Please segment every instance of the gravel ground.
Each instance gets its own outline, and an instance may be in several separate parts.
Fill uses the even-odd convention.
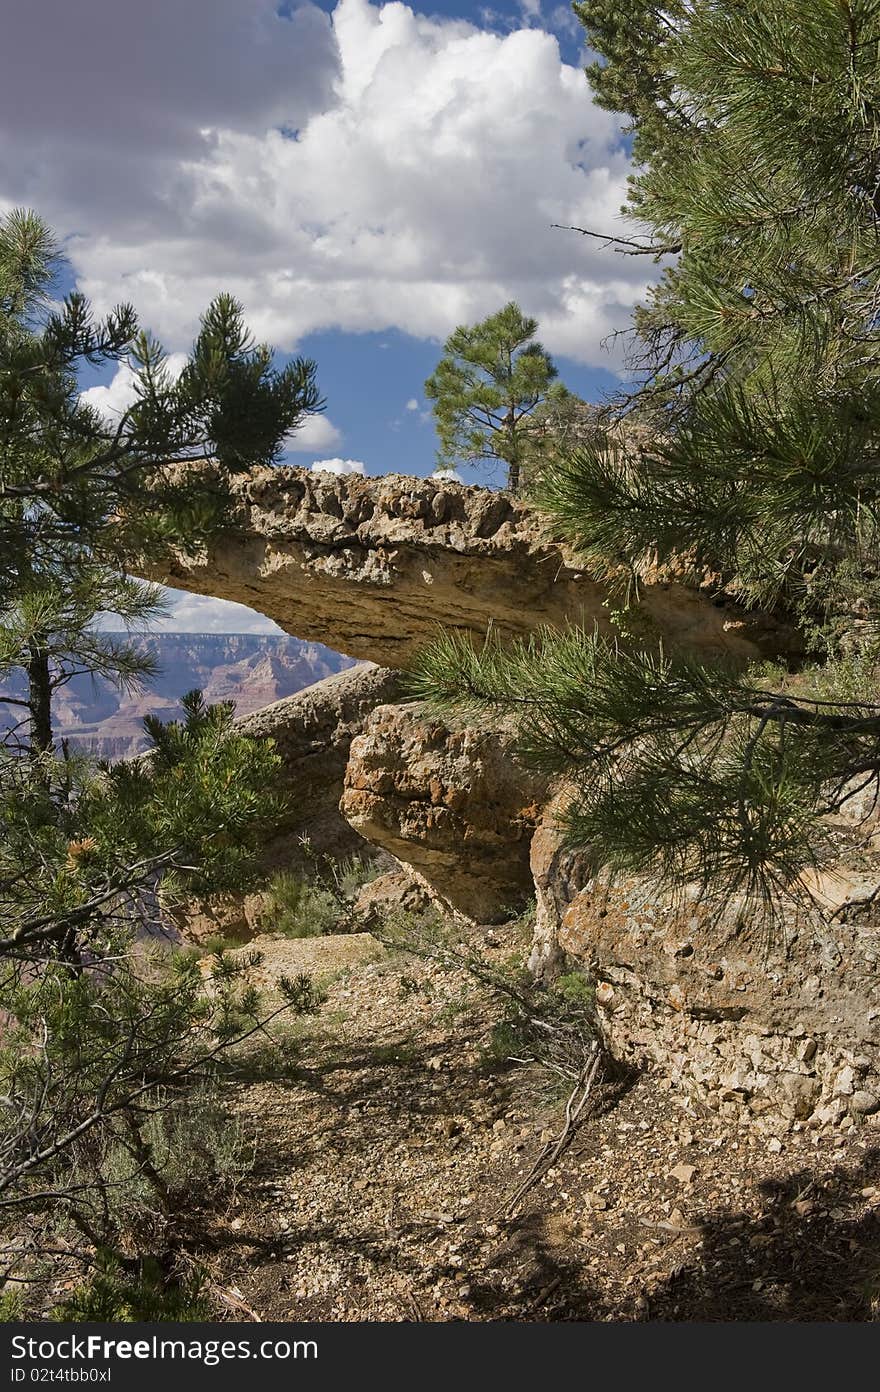
[[[486,1062],[485,1045],[495,1006],[467,976],[383,948],[362,935],[294,941],[269,938],[254,943],[265,955],[260,980],[307,970],[324,980],[329,995],[320,1015],[304,1028],[296,1061],[282,1077],[237,1084],[233,1106],[244,1128],[257,1138],[257,1165],[224,1213],[207,1216],[195,1256],[210,1269],[219,1304],[234,1319],[347,1321],[380,1320],[872,1320],[880,1310],[880,1132],[868,1126],[846,1136],[801,1130],[780,1146],[700,1113],[661,1078],[646,1074],[605,1082],[593,1111],[555,1167],[526,1197],[513,1220],[498,1214],[561,1123],[565,1091],[536,1065],[507,1067]],[[498,930],[486,957],[502,960],[514,945]]]

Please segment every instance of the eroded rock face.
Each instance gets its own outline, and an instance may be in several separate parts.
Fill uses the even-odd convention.
[[[282,759],[275,790],[287,800],[290,809],[280,820],[260,859],[267,874],[279,869],[314,871],[313,857],[359,855],[373,858],[379,850],[368,845],[338,810],[350,745],[375,706],[397,696],[400,674],[365,663],[332,676],[236,721],[240,732],[255,738],[272,738]],[[196,940],[215,933],[245,939],[258,930],[266,902],[262,894],[226,894],[192,902],[176,922],[185,936]],[[307,835],[311,852],[307,856],[300,839]]]
[[[546,784],[517,765],[511,757],[509,739],[499,732],[450,727],[415,704],[378,707],[367,720],[363,732],[352,740],[340,811],[364,838],[390,852],[423,882],[437,901],[474,922],[498,922],[530,895],[529,845],[546,793]]]
[[[380,875],[362,887],[354,904],[354,914],[370,928],[377,926],[382,927],[399,915],[420,915],[432,907],[432,899],[422,881],[403,867],[399,866],[393,870]]]
[[[544,624],[584,623],[611,632],[608,588],[587,576],[568,552],[545,538],[536,512],[502,493],[435,480],[392,475],[379,478],[341,477],[288,467],[260,470],[235,481],[237,513],[232,533],[208,550],[144,572],[150,577],[187,590],[244,603],[273,618],[288,634],[321,642],[346,654],[392,667],[404,667],[439,625],[484,636],[490,623],[505,634],[525,634]],[[650,630],[670,644],[747,661],[792,646],[794,635],[765,616],[746,613],[731,602],[709,602],[709,585],[660,575],[641,584],[641,617]]]
[[[586,849],[570,849],[565,843],[560,824],[560,817],[573,792],[567,785],[557,789],[543,812],[535,830],[530,849],[530,865],[536,901],[536,915],[532,949],[529,960],[529,969],[536,978],[553,975],[564,959],[564,952],[559,941],[559,928],[563,915],[584,885],[590,881],[596,870],[594,859]]]
[[[823,924],[817,916],[792,918],[772,934],[742,923],[734,908],[717,916],[694,898],[673,903],[645,879],[627,878],[610,886],[594,874],[588,856],[565,852],[551,807],[533,843],[532,864],[539,896],[539,916],[532,965],[555,965],[562,953],[589,970],[596,982],[598,1010],[611,1048],[619,1056],[653,1064],[673,1085],[728,1118],[747,1118],[760,1129],[777,1136],[796,1124],[848,1126],[880,1112],[880,920],[876,907],[860,908],[859,897],[877,881],[877,867],[848,867],[844,859],[818,891],[829,905],[853,903]]]
[[[340,815],[339,804],[352,739],[363,729],[374,707],[395,697],[399,690],[399,674],[368,663],[329,677],[236,722],[241,733],[256,738],[271,738],[282,761],[277,777],[278,790],[289,802],[289,811],[277,826],[277,836],[267,848],[266,859],[276,863],[290,864],[297,853],[298,838],[307,833],[314,852],[339,856],[367,849],[348,821]]]

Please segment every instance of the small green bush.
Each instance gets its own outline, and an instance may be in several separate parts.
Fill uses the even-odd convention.
[[[266,913],[265,925],[267,929],[291,938],[299,938],[324,935],[334,930],[341,915],[341,905],[329,890],[315,886],[303,878],[290,872],[279,872],[271,881],[268,890],[270,905]]]
[[[504,1013],[492,1028],[484,1053],[484,1061],[489,1066],[530,1061],[538,1062],[565,1076],[575,1076],[586,1049],[595,1037],[595,989],[590,979],[582,972],[574,971],[560,976],[544,989],[538,988],[523,972],[511,971],[508,981],[516,994],[506,995]]]
[[[24,1302],[20,1290],[11,1288],[0,1293],[0,1323],[18,1322],[24,1319]]]
[[[595,1007],[595,984],[581,971],[573,971],[559,976],[552,985],[551,992],[574,1013],[579,1009],[591,1015]]]
[[[169,1279],[154,1258],[144,1257],[135,1272],[124,1272],[117,1258],[105,1253],[100,1267],[90,1279],[77,1288],[52,1311],[51,1319],[60,1322],[197,1322],[209,1320],[212,1312],[204,1291],[204,1277],[199,1271]]]
[[[347,929],[350,925],[351,910],[360,889],[376,875],[376,869],[371,863],[359,857],[351,857],[338,861],[326,856],[314,856],[315,871],[311,876],[288,871],[278,872],[269,883],[267,892],[270,903],[264,918],[265,930],[293,938],[317,936]]]

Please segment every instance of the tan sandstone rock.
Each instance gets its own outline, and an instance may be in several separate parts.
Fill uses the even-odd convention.
[[[564,955],[559,940],[559,928],[563,915],[578,893],[591,879],[597,870],[595,859],[586,848],[571,849],[567,844],[560,819],[573,794],[573,788],[560,787],[543,811],[535,831],[530,848],[530,864],[536,899],[536,918],[529,967],[534,976],[540,977],[553,972]]]
[[[490,622],[501,633],[526,634],[543,624],[581,623],[610,633],[610,587],[591,578],[571,553],[547,537],[536,511],[504,494],[439,480],[392,475],[376,478],[315,473],[301,468],[264,468],[232,481],[237,504],[234,525],[226,537],[199,552],[142,569],[145,575],[183,589],[247,604],[274,619],[286,632],[389,667],[403,667],[440,625],[484,637]],[[647,629],[670,644],[747,661],[792,646],[793,632],[714,593],[713,577],[661,573],[645,576],[640,585],[640,615]]]
[[[714,913],[694,895],[674,902],[645,879],[627,876],[610,885],[599,879],[590,880],[562,910],[554,945],[614,989],[596,996],[610,1046],[621,1056],[650,1061],[682,1087],[729,1117],[748,1113],[766,1130],[786,1131],[794,1124],[828,1124],[827,1104],[845,1090],[876,1094],[880,1083],[880,986],[877,918],[855,912],[829,923],[806,913],[791,916],[771,932],[744,920],[734,904]],[[545,939],[553,940],[552,926],[544,924]]]
[[[422,882],[405,868],[400,868],[381,875],[367,883],[360,891],[354,905],[354,915],[368,926],[380,925],[394,919],[397,914],[420,914],[431,907],[432,899]]]
[[[530,966],[538,975],[555,970],[565,961],[587,968],[594,977],[600,1018],[612,1050],[623,1056],[655,1067],[678,1087],[727,1117],[746,1116],[768,1133],[798,1125],[836,1125],[849,1115],[868,1116],[880,1086],[880,905],[871,896],[880,876],[880,849],[866,850],[865,835],[876,824],[877,808],[863,800],[838,819],[840,859],[809,881],[819,909],[791,914],[770,933],[732,903],[712,912],[697,890],[673,899],[644,877],[620,877],[611,884],[588,850],[574,851],[565,847],[559,819],[575,789],[564,786],[545,809],[532,842],[531,859],[538,909]]]
[[[362,733],[352,740],[340,811],[362,836],[388,851],[419,876],[437,900],[474,922],[496,922],[521,904],[530,892],[529,844],[546,792],[545,782],[519,767],[510,756],[510,741],[500,732],[450,727],[417,704],[378,707],[368,719]]]
[[[272,739],[281,760],[276,789],[288,800],[288,811],[278,824],[277,834],[266,850],[267,863],[290,865],[302,855],[297,849],[300,836],[307,835],[315,854],[343,855],[366,850],[362,840],[338,811],[352,739],[363,729],[374,707],[398,696],[400,674],[366,663],[334,675],[239,720],[236,728],[250,737]]]

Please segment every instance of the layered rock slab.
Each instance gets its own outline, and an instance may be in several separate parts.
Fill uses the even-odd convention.
[[[361,838],[338,809],[352,742],[365,725],[376,706],[394,699],[400,691],[400,674],[366,662],[325,679],[236,721],[237,731],[255,739],[271,739],[281,760],[276,779],[276,789],[286,800],[287,810],[276,826],[276,834],[264,851],[266,863],[290,865],[298,854],[299,838],[307,835],[314,853],[340,856],[366,849]]]
[[[288,633],[388,667],[404,668],[439,626],[484,637],[490,623],[503,634],[526,635],[541,625],[582,624],[612,633],[611,613],[619,604],[606,585],[591,577],[564,546],[548,538],[537,512],[505,494],[440,480],[393,475],[376,478],[322,474],[299,468],[260,469],[232,481],[236,511],[230,532],[209,547],[142,570],[145,575],[176,587],[246,604],[273,619]],[[659,572],[640,583],[640,622],[665,643],[744,662],[792,647],[793,632],[769,617],[747,612],[717,593],[717,579]]]
[[[610,885],[589,853],[565,850],[558,815],[569,793],[563,791],[545,814],[532,845],[532,865],[539,907],[532,968],[554,969],[563,957],[588,970],[596,984],[597,1011],[612,1050],[620,1057],[654,1065],[676,1087],[724,1117],[744,1119],[775,1136],[795,1125],[848,1126],[866,1116],[880,1116],[880,912],[869,896],[880,875],[880,855],[849,857],[842,848],[840,863],[813,890],[826,911],[793,912],[771,932],[743,918],[736,905],[713,910],[696,895],[673,900],[645,877],[620,877]]]

